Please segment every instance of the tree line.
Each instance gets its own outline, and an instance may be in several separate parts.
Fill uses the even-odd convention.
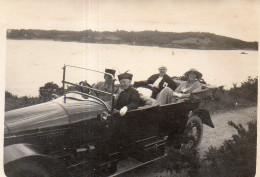
[[[258,42],[248,42],[228,37],[217,35],[213,33],[201,32],[185,32],[179,33],[173,32],[149,31],[127,31],[121,30],[113,31],[104,31],[102,32],[89,30],[79,31],[67,31],[49,30],[27,29],[9,29],[7,32],[7,39],[16,39],[20,40],[25,39],[39,39],[61,41],[68,41],[88,43],[116,44],[123,44],[145,46],[155,46],[171,48],[203,49],[204,50],[233,50],[237,49],[244,50],[258,50]]]

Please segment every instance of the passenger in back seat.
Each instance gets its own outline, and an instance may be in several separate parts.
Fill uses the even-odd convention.
[[[191,69],[184,74],[188,79],[187,81],[178,86],[178,88],[174,91],[171,89],[167,87],[162,90],[158,95],[156,99],[156,102],[152,104],[154,105],[161,105],[171,103],[178,102],[186,100],[189,100],[190,94],[193,92],[201,91],[201,85],[199,81],[201,79],[202,75],[200,72],[195,69]]]
[[[166,74],[167,70],[168,69],[164,66],[162,66],[158,69],[160,73],[150,76],[146,82],[147,85],[151,88],[153,92],[152,93],[152,98],[156,98],[156,97],[160,91],[167,87],[172,88],[170,89],[175,90],[176,88],[176,86],[172,79]]]

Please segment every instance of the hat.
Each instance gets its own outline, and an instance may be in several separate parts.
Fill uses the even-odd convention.
[[[166,70],[168,69],[164,66],[161,66],[157,69],[166,69]]]
[[[191,69],[184,74],[187,78],[189,74],[190,73],[192,72],[196,74],[197,79],[201,79],[202,76],[202,72],[201,74],[198,70],[191,68],[193,69]]]
[[[132,80],[133,75],[129,73],[125,73],[118,75],[118,77],[119,81],[123,79],[127,79]]]
[[[116,71],[112,69],[105,69],[105,72],[108,73],[112,74],[114,76]]]

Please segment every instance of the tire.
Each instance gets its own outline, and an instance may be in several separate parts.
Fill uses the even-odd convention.
[[[40,164],[34,161],[29,162],[25,161],[23,162],[19,162],[19,163],[14,165],[13,167],[14,168],[10,170],[10,172],[6,174],[9,177],[50,177],[52,176],[50,172]]]
[[[190,149],[196,149],[200,144],[202,139],[203,133],[203,125],[201,119],[196,115],[192,115],[188,120],[186,124],[185,129],[183,135],[183,142],[181,148],[184,151]]]

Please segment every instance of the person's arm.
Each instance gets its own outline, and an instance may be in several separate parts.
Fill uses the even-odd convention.
[[[197,83],[194,83],[191,89],[185,93],[178,93],[184,88],[181,88],[185,86],[184,83],[179,86],[175,91],[174,93],[173,91],[173,95],[179,98],[189,98],[191,93],[200,91],[201,90],[201,86],[199,82],[195,82]]]
[[[117,109],[119,109],[118,105],[118,101],[120,96],[120,94],[116,96],[115,101],[115,109],[119,110]]]
[[[121,92],[122,91],[120,87],[119,86],[115,86],[114,96],[116,96],[114,98],[116,103],[117,99],[118,101],[119,95]]]
[[[186,83],[186,82],[182,83],[175,89],[175,92],[179,93],[180,91],[181,93],[181,90],[184,86]]]
[[[97,97],[97,93],[93,90],[90,90],[90,94]],[[99,88],[98,87],[97,85],[99,84],[94,84],[93,87],[95,89]]]
[[[155,82],[156,78],[156,75],[158,74],[155,74],[151,76],[147,79],[146,83],[149,84],[153,84]]]
[[[93,85],[94,90],[95,89],[100,90],[100,86],[104,83],[102,82],[98,82],[98,83]],[[100,93],[92,90],[90,93],[92,94],[90,95],[97,96],[97,98],[99,94]]]
[[[190,93],[183,93],[173,92],[173,96],[180,98],[186,98],[190,97]]]
[[[172,79],[169,77],[171,76],[165,75],[165,79],[168,84],[168,87],[172,89],[173,90],[177,89],[176,88],[176,85]]]
[[[119,95],[121,91],[121,90],[120,86],[116,85],[114,87],[114,93],[115,95]]]

